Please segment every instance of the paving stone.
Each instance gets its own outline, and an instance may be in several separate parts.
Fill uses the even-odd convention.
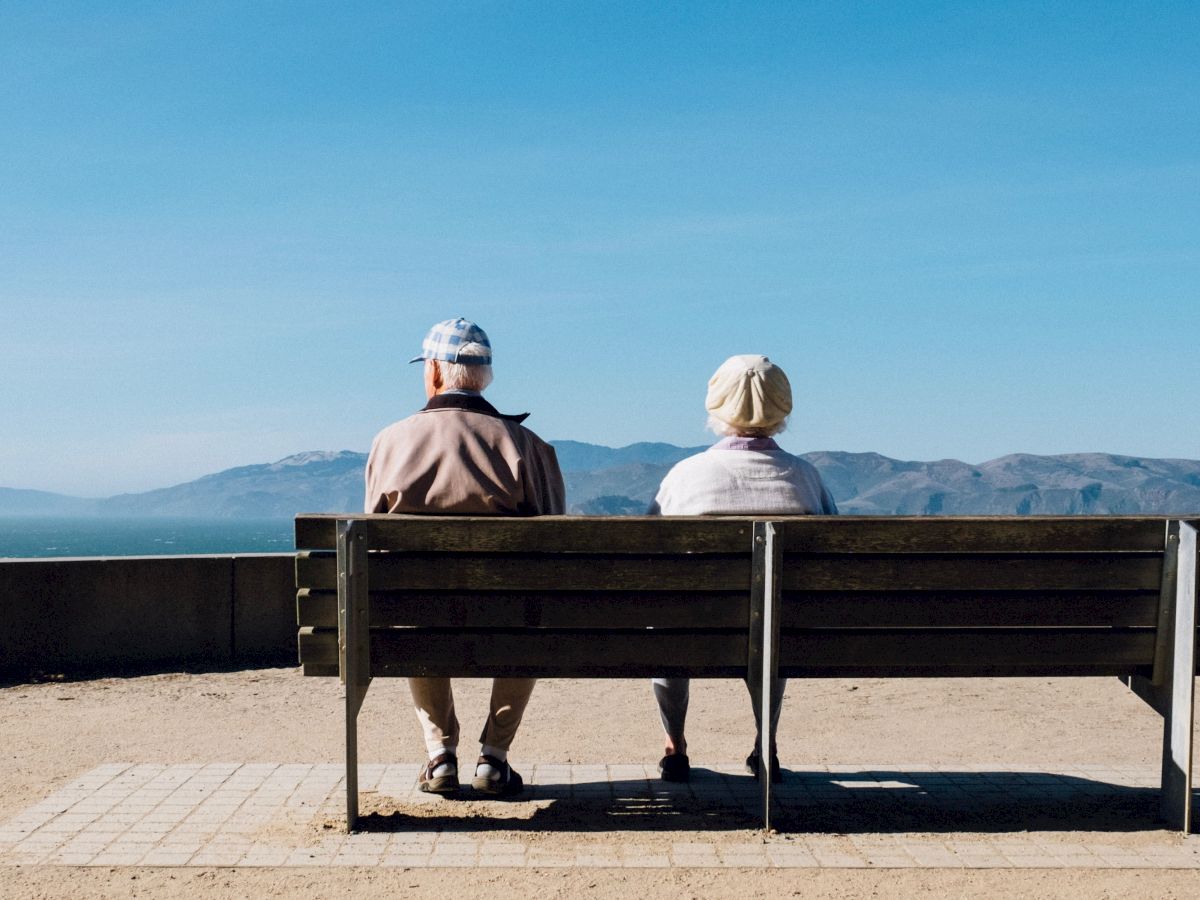
[[[307,851],[292,851],[281,865],[286,866],[326,866],[332,864],[335,854],[319,853],[314,853]]]
[[[162,848],[148,853],[142,858],[140,865],[155,866],[182,866],[187,864],[195,852],[173,852]]]
[[[1063,866],[1060,862],[1049,856],[1012,856],[1008,858],[1010,865],[1017,868],[1057,868]]]
[[[662,868],[669,867],[670,863],[668,856],[665,854],[646,854],[644,855],[635,855],[623,857],[622,866],[629,868]]]
[[[478,858],[476,854],[463,855],[447,854],[438,855],[434,854],[429,859],[428,865],[432,867],[476,867]]]
[[[491,856],[485,858],[481,857],[479,864],[479,868],[504,868],[523,867],[527,865],[524,855],[498,855],[493,857]]]
[[[896,868],[912,868],[921,865],[909,855],[874,855],[866,856],[864,860],[866,867],[873,868],[887,869]]]
[[[268,847],[256,846],[245,852],[240,864],[251,866],[264,867],[282,865],[291,852],[289,849],[280,847]]]
[[[621,868],[625,863],[619,853],[611,852],[596,852],[588,853],[580,852],[575,855],[574,865],[583,868]]]
[[[771,866],[771,861],[765,854],[757,855],[725,854],[721,854],[721,866],[725,868],[766,868]]]
[[[381,858],[381,865],[403,867],[429,867],[429,856],[420,854],[387,854]],[[518,864],[523,864],[523,860]]]
[[[1083,853],[1079,854],[1055,854],[1054,857],[1058,864],[1064,867],[1073,868],[1106,868],[1111,866],[1106,861],[1090,853]]]
[[[571,851],[550,850],[543,848],[530,848],[525,857],[527,866],[534,867],[567,867],[575,864],[575,853]]]
[[[44,864],[70,866],[83,866],[88,864],[98,854],[94,853],[82,853],[78,852],[74,853],[61,852],[48,857],[44,860]]]
[[[143,853],[127,853],[110,851],[99,854],[90,861],[90,865],[123,866],[129,866],[138,865],[141,861],[145,854]]]
[[[819,866],[829,868],[852,868],[863,867],[866,862],[864,857],[857,855],[831,851],[814,850],[813,855]]]

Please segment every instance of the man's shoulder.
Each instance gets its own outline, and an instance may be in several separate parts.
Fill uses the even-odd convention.
[[[554,452],[554,446],[542,438],[531,429],[524,425],[513,421],[509,425],[513,426],[513,430],[520,434],[527,440],[539,448],[547,450],[552,453]]]
[[[374,439],[374,443],[379,443],[380,441],[416,428],[421,427],[420,423],[421,413],[416,413],[394,422],[386,426],[377,433]]]

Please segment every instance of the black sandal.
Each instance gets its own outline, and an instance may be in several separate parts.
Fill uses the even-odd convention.
[[[760,778],[761,764],[761,758],[758,750],[756,750],[747,757],[745,765],[747,773],[753,775],[756,781]],[[782,771],[777,753],[772,752],[770,760],[770,777],[771,783],[781,783],[783,780]]]
[[[684,783],[690,781],[690,762],[687,755],[677,753],[664,756],[658,763],[658,770],[663,781]]]

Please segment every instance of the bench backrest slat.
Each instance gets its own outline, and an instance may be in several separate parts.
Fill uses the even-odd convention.
[[[746,671],[747,629],[707,629],[701,632],[651,629],[590,631],[576,630],[528,630],[393,628],[371,632],[371,676],[469,676],[474,675],[536,677],[647,677],[687,673],[695,677],[743,677]],[[337,668],[337,633],[305,631],[301,631],[301,652],[307,664]]]
[[[1137,551],[1163,552],[1166,525],[1162,517],[860,517],[842,516],[838,517],[789,517],[776,520],[785,523],[781,536],[783,553],[937,553]]]
[[[371,627],[421,626],[452,627],[468,623],[480,627],[583,628],[690,628],[698,621],[712,628],[746,628],[749,620],[748,596],[743,592],[582,592],[566,595],[554,592],[509,592],[480,595],[476,592],[426,591],[384,591],[371,593]],[[298,594],[298,621],[301,626],[337,628],[337,592],[305,590]]]
[[[487,592],[548,590],[560,592],[615,591],[744,590],[750,579],[750,557],[748,548],[740,557],[730,554],[677,555],[587,554],[555,555],[540,553],[381,553],[370,556],[369,583],[372,591],[408,589]],[[335,556],[310,554],[297,558],[298,582],[315,588],[337,589],[337,565]]]
[[[784,591],[782,595],[782,621],[793,627],[822,628],[935,628],[958,627],[1029,627],[1033,622],[1039,627],[1069,626],[1138,627],[1157,627],[1160,597],[1157,591],[1050,591],[1046,590],[870,591]]]
[[[1153,664],[1154,636],[1153,630],[1079,629],[1020,629],[948,629],[912,630],[853,629],[784,631],[780,639],[780,673],[785,676],[864,677],[928,677],[1006,675],[1126,675]]]
[[[1147,553],[1125,554],[1099,553],[1062,554],[1052,553],[1004,554],[919,554],[863,555],[783,554],[782,586],[785,591],[853,590],[857,591],[904,590],[918,591],[971,590],[1083,590],[1156,591],[1161,581],[1162,553],[1156,555]]]
[[[743,553],[750,538],[750,520],[744,517],[695,518],[615,518],[553,517],[517,518],[390,515],[358,517],[367,523],[369,547],[397,551],[486,553],[520,551],[639,554]],[[336,521],[346,515],[309,515],[296,518],[296,548],[311,550],[336,550]]]

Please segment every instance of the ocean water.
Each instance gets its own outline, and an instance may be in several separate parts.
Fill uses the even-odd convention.
[[[174,518],[32,517],[0,517],[0,558],[126,556],[294,552],[294,525],[292,519],[214,519]]]

